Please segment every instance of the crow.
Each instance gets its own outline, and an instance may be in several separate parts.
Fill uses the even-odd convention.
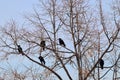
[[[40,46],[41,46],[44,51],[45,49],[45,45],[46,47],[45,41],[41,41]]]
[[[64,42],[60,37],[59,39],[59,43],[60,45],[65,47],[66,46]]]
[[[17,45],[18,49],[18,52],[23,55],[24,55],[23,51],[20,45]]]
[[[43,57],[41,56],[37,57],[39,58],[40,62],[44,64],[45,66],[45,61]]]
[[[103,59],[100,59],[99,62],[101,69],[103,69],[104,63]]]

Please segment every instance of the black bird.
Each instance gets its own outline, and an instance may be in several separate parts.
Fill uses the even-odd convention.
[[[45,49],[45,45],[46,47],[45,41],[41,41],[40,45],[43,49],[44,51]]]
[[[103,69],[104,63],[103,59],[100,59],[99,62],[101,69]]]
[[[65,47],[66,46],[64,42],[60,37],[59,39],[59,43],[60,45]]]
[[[22,49],[20,45],[16,45],[18,46],[18,52],[23,55],[24,54]]]
[[[41,56],[37,57],[39,58],[40,62],[44,64],[45,66],[45,61],[43,57]]]

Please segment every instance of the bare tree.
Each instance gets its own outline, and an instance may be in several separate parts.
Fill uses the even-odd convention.
[[[27,20],[26,24],[30,23],[29,27],[26,25],[19,26],[15,21],[13,21],[7,24],[3,27],[1,27],[0,44],[1,55],[1,60],[10,61],[11,55],[15,58],[18,57],[18,59],[22,59],[21,63],[22,61],[25,65],[22,65],[23,73],[19,73],[17,69],[11,71],[12,75],[13,76],[15,80],[24,80],[28,79],[35,80],[47,79],[52,80],[57,79],[61,80],[65,79],[72,80],[98,80],[103,79],[109,77],[110,74],[113,73],[113,77],[109,78],[114,80],[118,79],[117,74],[118,76],[117,69],[119,73],[119,57],[120,59],[119,52],[119,47],[118,43],[119,39],[119,29],[120,31],[119,23],[119,19],[117,18],[119,15],[119,6],[113,5],[113,10],[111,9],[113,13],[114,14],[106,16],[106,12],[104,12],[103,3],[102,5],[102,0],[97,0],[99,8],[91,8],[93,7],[90,1],[88,0],[39,0],[40,4],[40,9],[38,6],[34,8],[34,12],[30,15],[25,15],[25,19]],[[99,64],[99,63],[102,58],[104,60],[104,64],[103,69],[99,69],[101,68]],[[18,45],[20,45],[22,49],[21,48],[22,55],[18,50]],[[41,42],[45,42],[42,45],[41,47]],[[32,69],[34,66],[37,70]],[[62,42],[58,41],[61,39]],[[15,62],[18,61],[17,58]],[[30,66],[33,65],[32,67]]]

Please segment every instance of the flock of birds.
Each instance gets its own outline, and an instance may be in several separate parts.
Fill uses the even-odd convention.
[[[64,46],[62,47],[66,47],[65,43],[61,38],[57,39],[59,40],[59,45]],[[43,50],[45,50],[46,45],[45,42],[46,41],[41,41],[40,45]],[[43,57],[41,55],[37,58],[40,60],[41,64],[44,64],[45,66],[45,61]],[[103,59],[99,59],[100,68],[103,69],[104,64],[104,60]],[[24,55],[24,53],[20,45],[17,45],[18,49],[18,52],[23,55]]]

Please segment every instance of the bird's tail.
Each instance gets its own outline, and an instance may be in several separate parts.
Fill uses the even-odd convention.
[[[101,69],[103,69],[103,66],[101,66]]]

